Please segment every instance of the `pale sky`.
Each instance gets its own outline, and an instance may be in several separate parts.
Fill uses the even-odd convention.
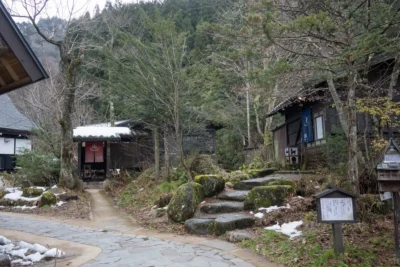
[[[108,0],[49,0],[46,6],[41,13],[41,17],[55,17],[53,16],[61,17],[67,20],[72,13],[72,17],[78,17],[84,14],[88,11],[93,15],[96,5],[99,5],[101,11],[105,5]],[[7,7],[12,9],[11,14],[26,15],[25,10],[22,5],[23,2],[30,3],[38,3],[41,8],[41,4],[45,2],[45,0],[1,0]],[[125,3],[134,3],[142,1],[145,2],[152,0],[120,0],[120,2]],[[14,21],[22,21],[25,19],[14,17]],[[111,0],[112,4],[117,0]],[[30,10],[34,10],[31,7]]]

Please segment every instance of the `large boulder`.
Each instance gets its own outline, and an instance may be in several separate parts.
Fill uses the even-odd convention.
[[[39,207],[55,205],[57,200],[55,194],[51,192],[48,191],[43,194],[39,202]]]
[[[225,181],[222,176],[218,175],[199,175],[195,177],[194,181],[202,185],[204,190],[204,193],[206,197],[210,197],[216,195],[224,190],[225,186]]]
[[[252,178],[259,178],[264,177],[273,173],[274,173],[275,169],[271,168],[266,168],[268,169],[251,169],[247,170],[247,172],[251,179]]]
[[[198,204],[203,200],[204,196],[204,190],[202,185],[192,182],[190,182],[181,186],[180,186],[174,196],[171,200],[168,206],[168,217],[172,220],[176,222],[184,222],[189,219],[193,216],[196,210]]]
[[[274,186],[264,186],[254,187],[249,193],[246,197],[244,204],[244,208],[247,210],[252,210],[257,209],[261,207],[268,207],[276,205],[281,207],[286,197],[290,194],[294,192],[293,186],[287,185],[276,185]]]
[[[25,188],[23,188],[23,196],[26,197],[32,198],[33,197],[37,197],[41,195],[42,195],[43,191],[43,190],[39,188],[27,187]]]
[[[243,171],[236,171],[229,173],[227,176],[226,181],[233,185],[244,180],[246,180],[250,179],[250,178],[249,174]]]

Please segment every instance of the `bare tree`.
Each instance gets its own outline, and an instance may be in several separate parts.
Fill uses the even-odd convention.
[[[81,187],[80,179],[76,175],[75,169],[73,147],[73,125],[72,118],[75,111],[75,100],[79,86],[78,81],[78,71],[82,62],[82,57],[85,46],[82,36],[83,29],[90,18],[86,15],[78,20],[73,19],[78,9],[77,5],[78,1],[73,1],[66,3],[71,5],[65,6],[65,1],[58,1],[54,7],[59,14],[62,13],[61,17],[65,18],[64,33],[64,38],[60,39],[57,33],[41,29],[38,24],[38,20],[47,12],[46,8],[49,4],[49,0],[21,0],[19,1],[13,1],[9,8],[13,11],[11,15],[29,20],[36,31],[45,41],[57,47],[60,55],[60,64],[62,79],[64,86],[59,98],[60,104],[60,115],[58,120],[61,130],[61,160],[60,185],[72,189]]]

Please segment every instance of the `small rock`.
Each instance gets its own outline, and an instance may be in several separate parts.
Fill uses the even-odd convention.
[[[11,261],[8,255],[0,254],[0,266],[3,267],[11,267]]]
[[[227,234],[227,239],[231,242],[240,242],[250,239],[256,236],[255,235],[253,232],[246,230],[232,230],[234,231],[229,231],[225,234]]]

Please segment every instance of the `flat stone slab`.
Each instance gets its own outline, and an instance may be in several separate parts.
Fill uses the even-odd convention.
[[[218,202],[207,204],[206,204],[200,208],[201,211],[209,214],[226,213],[243,211],[244,209],[244,203],[242,202],[237,202],[227,201],[225,202]]]
[[[259,186],[263,186],[267,184],[272,180],[278,179],[275,177],[265,177],[263,178],[258,178],[246,180],[244,180],[234,185],[234,189],[239,190],[250,190],[255,187]]]
[[[250,191],[243,191],[227,190],[222,191],[217,197],[219,199],[237,201],[244,201],[247,195]]]
[[[212,234],[214,233],[213,229],[214,223],[214,219],[203,219],[193,218],[185,221],[185,228],[187,232],[198,235],[207,235]]]
[[[227,239],[231,242],[239,242],[250,239],[256,236],[254,232],[244,229],[241,229],[237,230],[229,231],[226,233]]]
[[[220,235],[224,234],[225,232],[237,229],[242,229],[254,226],[255,220],[253,217],[243,214],[238,213],[234,213],[232,214],[226,214],[218,216],[215,220],[215,224],[214,228],[215,230],[215,234]]]

